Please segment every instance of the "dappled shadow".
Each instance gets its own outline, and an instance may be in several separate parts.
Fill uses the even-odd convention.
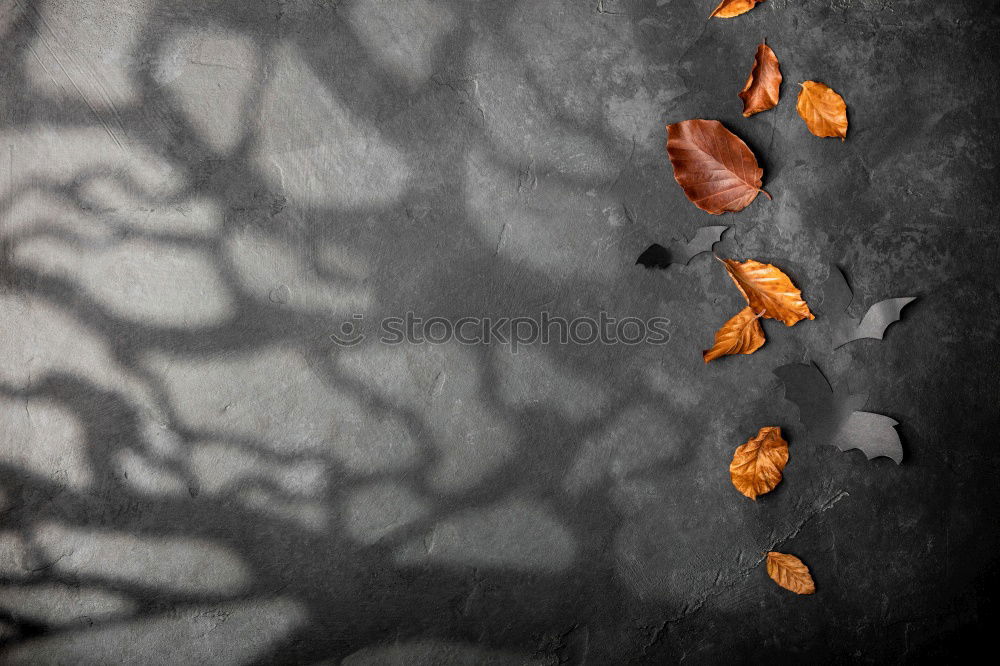
[[[719,387],[694,353],[696,331],[713,329],[717,312],[707,305],[691,306],[689,326],[672,325],[676,346],[538,345],[513,354],[504,346],[386,345],[378,341],[377,321],[411,311],[422,317],[613,314],[640,317],[668,314],[681,288],[701,289],[714,278],[678,269],[673,293],[656,276],[631,270],[638,249],[664,234],[652,203],[637,213],[634,200],[663,186],[662,113],[686,89],[682,77],[633,46],[637,32],[659,23],[653,3],[632,3],[630,18],[571,2],[270,2],[19,2],[4,15],[0,172],[2,231],[0,422],[7,437],[0,448],[0,635],[9,663],[437,663],[552,663],[671,654],[660,632],[753,568],[755,555],[843,497],[830,483],[801,491],[806,512],[713,516],[710,529],[697,529],[706,516],[679,512],[689,502],[736,504],[724,482],[685,470],[728,449],[746,424],[714,417],[698,407],[712,400],[750,407],[763,399],[731,386]],[[354,314],[364,315],[366,340],[341,348],[329,336]],[[672,222],[669,233],[689,234],[701,218]],[[679,58],[699,35],[663,47]]]
[[[53,3],[19,3],[5,42],[7,123],[3,131],[4,313],[7,340],[2,413],[8,437],[2,464],[6,658],[12,662],[129,661],[185,646],[172,660],[334,662],[367,646],[411,641],[423,660],[550,660],[565,652],[573,608],[586,608],[579,622],[615,615],[633,590],[616,578],[614,489],[665,456],[680,465],[689,447],[635,441],[630,412],[662,401],[662,393],[614,369],[647,349],[545,347],[512,354],[502,347],[383,346],[373,334],[359,346],[341,350],[328,336],[355,312],[372,322],[407,311],[447,317],[593,313],[629,264],[620,245],[636,234],[614,188],[635,150],[635,132],[612,125],[599,100],[580,98],[606,86],[633,89],[645,63],[625,48],[550,45],[521,6],[496,3],[210,3]],[[601,80],[569,80],[564,102],[546,90],[557,83],[516,53],[554,47],[590,60]],[[566,5],[550,14],[581,28],[593,18]],[[112,20],[122,33],[111,43],[100,32]]]

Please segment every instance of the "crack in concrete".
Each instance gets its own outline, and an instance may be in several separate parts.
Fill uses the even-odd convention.
[[[702,595],[692,604],[688,603],[679,615],[665,621],[665,625],[677,623],[696,613],[712,598],[720,595],[744,579],[766,559],[766,554],[778,545],[797,536],[806,525],[817,516],[831,509],[842,499],[851,495],[846,491],[841,490],[800,521],[793,529],[782,536],[772,540],[764,549],[764,554],[758,558],[749,566],[737,571],[730,581],[726,583],[719,583],[722,577],[722,570],[717,571],[715,582],[704,591],[695,595]]]
[[[619,11],[614,11],[608,10],[604,8],[604,0],[598,0],[597,4],[596,11],[599,14],[614,16],[624,16],[626,13]]]
[[[437,85],[445,87],[467,98],[478,110],[484,127],[486,126],[486,119],[485,112],[479,92],[479,83],[478,79],[474,77],[462,78],[454,80],[447,79],[438,74],[433,74],[430,80]],[[460,84],[471,84],[471,92],[464,86],[456,85],[456,82]]]

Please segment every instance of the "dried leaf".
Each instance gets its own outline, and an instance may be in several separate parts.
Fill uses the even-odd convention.
[[[756,113],[773,108],[778,104],[782,77],[778,60],[772,49],[763,42],[758,47],[755,57],[754,64],[744,87],[739,96],[744,102],[743,116],[748,117]]]
[[[709,17],[729,18],[741,15],[749,11],[765,0],[722,0]]]
[[[674,170],[674,176],[689,199],[698,207],[712,214],[740,211],[751,203],[760,191],[769,196],[761,187],[762,170],[748,146],[716,120],[692,119],[668,125],[667,151]]]
[[[770,264],[764,264],[751,259],[741,262],[728,259],[721,259],[730,276],[754,312],[763,313],[762,317],[777,319],[790,326],[803,319],[815,319],[807,304],[801,297],[801,292],[781,270]]]
[[[792,555],[775,552],[769,552],[767,556],[767,573],[780,586],[798,594],[815,594],[815,585],[808,568],[800,559]]]
[[[712,348],[703,352],[703,358],[706,363],[726,355],[743,354],[751,354],[765,344],[766,340],[759,319],[761,315],[753,311],[750,307],[746,307],[739,313],[727,321],[715,334],[715,341]]]
[[[758,434],[736,449],[730,467],[730,474],[733,485],[743,494],[753,500],[758,496],[769,492],[775,488],[782,478],[782,471],[787,463],[789,455],[787,442],[782,439],[780,427],[764,427],[759,430]]]
[[[797,104],[797,111],[806,123],[810,132],[819,137],[840,137],[843,141],[846,137],[848,122],[846,111],[846,104],[841,96],[823,83],[812,81],[802,82]]]

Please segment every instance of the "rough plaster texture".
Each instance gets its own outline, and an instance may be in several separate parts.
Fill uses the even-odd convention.
[[[979,636],[996,591],[998,253],[997,9],[992,1],[770,0],[739,19],[706,21],[715,0],[279,0],[3,0],[0,7],[0,203],[3,241],[0,336],[0,662],[15,664],[550,664],[904,661],[952,655],[957,644]],[[768,344],[756,354],[703,365],[700,354],[717,326],[739,308],[739,296],[709,254],[659,273],[632,265],[641,250],[719,222],[733,226],[716,252],[781,264],[815,305],[830,262],[843,266],[862,305],[899,294],[920,296],[883,342],[859,341],[832,353],[823,317],[788,329],[767,321]],[[386,316],[536,315],[543,309],[557,315],[665,316],[671,320],[668,345],[547,345],[511,352],[502,346],[334,344],[329,336],[355,313],[369,325]],[[719,118],[757,151],[769,193],[738,215],[712,218],[687,203],[665,158],[663,124],[693,117]],[[809,442],[771,369],[807,359],[869,398],[867,409],[898,419],[907,457],[901,466]],[[783,425],[793,448],[784,483],[754,504],[732,489],[726,472],[733,448],[763,425]],[[847,143],[810,136],[793,110],[797,81],[820,79],[845,95],[852,121]],[[786,79],[779,108],[744,120],[737,94],[763,37],[776,50]],[[771,547],[799,554],[815,572],[817,596],[796,598],[770,583],[759,563]]]

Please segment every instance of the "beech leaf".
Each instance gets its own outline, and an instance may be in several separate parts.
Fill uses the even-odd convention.
[[[789,455],[787,442],[783,439],[779,427],[762,427],[757,434],[735,450],[730,467],[730,474],[733,485],[743,494],[753,500],[758,496],[769,492],[775,488],[782,478],[782,471],[787,463]]]
[[[756,113],[771,109],[778,104],[782,79],[779,62],[773,51],[765,42],[758,46],[753,66],[743,89],[738,95],[744,102],[743,116],[748,117]]]
[[[772,551],[767,554],[767,571],[772,580],[780,586],[797,594],[815,594],[815,585],[808,568],[800,559],[792,555]]]
[[[739,211],[749,205],[760,191],[770,197],[761,187],[763,173],[753,153],[745,143],[716,120],[692,119],[668,125],[667,152],[673,167],[675,178],[689,199],[699,208],[713,214]]]
[[[703,358],[706,363],[726,355],[743,354],[751,354],[764,345],[766,339],[759,321],[761,314],[755,312],[748,306],[726,322],[716,333],[714,343],[711,349],[703,351]]]
[[[710,15],[710,17],[729,18],[741,15],[749,11],[765,0],[722,0],[720,3]]]
[[[773,265],[751,260],[741,262],[729,259],[720,259],[734,282],[754,312],[761,313],[763,317],[780,320],[790,327],[802,319],[815,319],[808,306],[801,296],[801,292],[782,271]]]
[[[796,108],[811,133],[819,137],[839,137],[843,141],[846,137],[848,127],[847,110],[846,104],[841,96],[825,84],[813,81],[805,81],[801,86]]]

